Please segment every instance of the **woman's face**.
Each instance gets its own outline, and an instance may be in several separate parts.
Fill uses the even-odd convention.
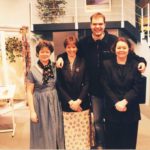
[[[129,48],[126,42],[120,41],[116,44],[116,48],[115,52],[117,57],[120,58],[127,58],[127,56],[129,52]]]
[[[40,63],[47,64],[50,58],[51,53],[49,49],[47,47],[43,47],[39,52],[39,56],[38,54],[39,60],[42,62]]]
[[[68,44],[65,49],[66,49],[66,52],[69,57],[75,57],[77,52],[77,46],[74,44]]]

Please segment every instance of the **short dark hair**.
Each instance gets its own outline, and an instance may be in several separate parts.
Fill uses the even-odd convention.
[[[54,48],[51,42],[50,41],[42,40],[41,40],[36,47],[36,54],[39,54],[39,51],[44,47],[46,47],[50,50],[51,54],[54,50]]]
[[[101,13],[99,12],[96,13],[95,13],[90,17],[90,21],[92,24],[92,19],[95,18],[103,18],[105,24],[106,20],[105,16]]]
[[[69,44],[75,44],[78,48],[78,42],[77,38],[73,35],[69,35],[71,36],[67,36],[64,42],[64,47],[67,48],[65,47]]]
[[[131,43],[127,38],[123,37],[118,37],[114,43],[111,50],[114,54],[116,50],[116,46],[119,41],[125,42],[128,46],[129,48],[129,53],[134,51],[133,47]]]

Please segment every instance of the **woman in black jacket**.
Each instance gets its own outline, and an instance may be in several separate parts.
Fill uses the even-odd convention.
[[[106,148],[111,149],[136,149],[136,145],[138,128],[138,123],[141,118],[140,114],[140,110],[137,97],[138,97],[138,93],[140,92],[140,78],[141,74],[140,73],[137,69],[138,62],[132,59],[129,59],[130,55],[129,54],[133,52],[131,44],[127,39],[121,37],[116,40],[112,49],[114,53],[114,58],[110,60],[107,60],[103,62],[103,72],[102,81],[105,91],[106,100],[105,104],[105,108],[106,128],[105,135]]]
[[[76,38],[73,36],[68,36],[64,42],[64,46],[66,51],[67,57],[64,58],[64,64],[62,68],[57,70],[58,84],[57,83],[58,87],[59,98],[61,102],[63,111],[64,122],[65,140],[65,146],[67,150],[84,149],[90,149],[90,113],[89,109],[90,103],[88,96],[88,91],[89,83],[88,76],[84,59],[79,57],[76,55],[77,51],[77,47],[78,43]]]

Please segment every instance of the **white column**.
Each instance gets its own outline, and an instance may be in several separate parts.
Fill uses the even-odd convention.
[[[0,43],[1,47],[2,59],[2,74],[1,74],[3,78],[2,84],[3,83],[5,85],[9,84],[8,83],[8,66],[6,58],[6,53],[5,38],[5,32],[4,31],[0,31]]]
[[[124,0],[121,0],[121,28],[124,28],[125,24],[124,26]]]
[[[75,19],[74,17],[75,21],[74,19],[75,23],[75,29],[78,29],[78,15],[77,10],[78,12],[77,4],[77,0],[75,0]]]
[[[32,1],[30,0],[29,3],[29,17],[30,21],[29,19],[30,25],[30,31],[33,31],[33,23],[32,20],[33,14],[32,10],[33,12],[32,5]]]

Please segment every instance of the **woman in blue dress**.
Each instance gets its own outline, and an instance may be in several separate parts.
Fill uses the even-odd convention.
[[[57,92],[55,87],[56,79],[56,74],[55,68],[53,64],[50,60],[50,56],[54,49],[51,43],[46,41],[41,41],[36,47],[36,53],[39,59],[36,65],[33,66],[28,74],[27,91],[28,105],[29,103],[30,113],[31,122],[30,125],[30,148],[33,149],[64,149],[64,136],[63,127],[62,112],[60,104],[58,100]]]

